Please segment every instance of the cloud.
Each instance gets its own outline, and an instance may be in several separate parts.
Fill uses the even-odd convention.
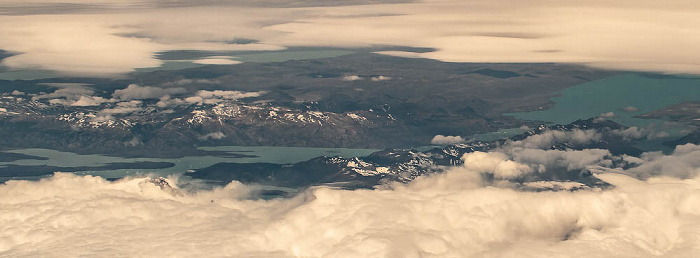
[[[133,32],[125,26],[111,26],[105,22],[101,22],[99,16],[91,15],[64,15],[52,16],[31,16],[9,16],[0,17],[0,31],[4,36],[0,40],[0,49],[21,53],[1,60],[3,65],[16,69],[44,69],[58,71],[65,74],[73,75],[110,76],[115,74],[131,72],[135,67],[158,67],[162,62],[151,57],[154,53],[164,47],[145,38],[135,38],[118,36],[118,34]]]
[[[60,88],[51,93],[42,93],[32,96],[32,100],[38,100],[47,99],[50,104],[69,106],[98,106],[104,103],[113,102],[115,101],[112,99],[107,99],[97,96],[93,96],[94,90],[88,87],[90,84],[74,83],[43,83],[39,84],[54,87]]]
[[[119,114],[127,114],[143,110],[142,105],[142,101],[132,100],[133,101],[124,102],[120,102],[115,105],[117,106],[113,108],[109,108],[100,110],[100,113],[104,115]]]
[[[174,98],[172,99],[168,97],[162,97],[156,104],[156,106],[163,108],[172,107],[182,105],[191,104],[191,103],[184,100],[178,98]]]
[[[219,140],[227,136],[221,132],[211,132],[213,133],[209,133],[198,138],[201,140],[203,140],[205,141],[210,139]]]
[[[302,45],[314,42],[328,46],[339,45],[367,46],[372,45],[405,45],[438,49],[433,52],[420,53],[406,52],[379,52],[385,54],[429,58],[452,62],[579,62],[606,68],[696,73],[700,70],[697,62],[682,53],[700,40],[698,37],[686,37],[678,28],[695,31],[699,28],[694,25],[683,25],[695,19],[688,9],[697,10],[700,5],[686,1],[664,6],[650,0],[636,1],[620,1],[603,3],[582,0],[557,3],[543,0],[525,3],[517,1],[494,2],[480,1],[434,1],[429,0],[416,3],[347,7],[314,10],[355,15],[374,13],[390,13],[398,15],[355,18],[337,18],[325,16],[310,17],[302,20],[274,25],[268,28],[290,33],[272,42],[287,45]],[[621,45],[620,42],[626,42],[631,38],[647,41]]]
[[[204,90],[200,90],[194,96],[190,97],[184,99],[184,101],[189,103],[206,104],[213,104],[221,102],[225,100],[235,100],[245,98],[258,97],[266,93],[265,91],[255,92],[229,91],[218,90],[210,91]]]
[[[390,77],[386,77],[388,76],[379,75],[381,76],[376,76],[371,78],[371,81],[377,82],[380,81],[387,81],[393,79]]]
[[[33,5],[36,9],[36,4],[83,4],[106,5],[131,5],[135,4],[148,2],[149,1],[137,0],[24,0],[20,1],[16,0],[9,0],[4,2],[4,4],[12,6],[20,6]]]
[[[186,93],[188,91],[185,89],[180,87],[176,88],[163,88],[148,86],[141,86],[134,84],[129,84],[126,89],[115,90],[111,97],[123,100],[132,100],[155,99],[159,99],[168,96]]]
[[[527,165],[515,162],[509,159],[505,154],[496,152],[487,153],[483,152],[466,153],[462,158],[464,162],[464,168],[470,171],[488,173],[493,174],[496,178],[505,179],[513,179],[525,174],[533,172],[533,169]]]
[[[112,76],[130,72],[139,67],[158,67],[162,62],[154,57],[155,53],[173,50],[229,51],[276,50],[297,46],[363,47],[381,45],[407,46],[436,49],[432,52],[419,53],[395,51],[382,54],[428,58],[450,62],[552,62],[581,63],[604,68],[681,73],[700,73],[700,53],[691,50],[700,43],[695,11],[700,9],[700,4],[694,1],[681,1],[665,4],[650,0],[628,0],[609,2],[582,0],[559,2],[540,0],[525,2],[512,0],[498,1],[423,0],[415,2],[386,4],[374,1],[353,5],[353,1],[344,2],[351,6],[334,7],[317,0],[294,6],[285,1],[251,6],[240,1],[229,2],[211,1],[202,4],[177,2],[178,8],[162,8],[163,1],[146,1],[136,5],[113,5],[105,10],[83,9],[69,13],[50,15],[11,15],[0,17],[0,49],[20,53],[2,60],[2,64],[13,69],[47,69],[69,74],[97,76]],[[230,44],[236,38],[252,39],[251,44]],[[231,62],[226,59],[198,60],[198,62]],[[289,8],[266,8],[283,4]]]
[[[530,149],[546,149],[558,143],[564,143],[566,142],[581,145],[600,141],[602,139],[602,135],[594,130],[585,130],[575,129],[575,130],[563,132],[564,131],[549,130],[542,133],[530,136],[523,140],[509,143],[512,147],[522,147]]]
[[[431,144],[440,145],[445,145],[456,144],[465,142],[465,138],[464,140],[461,136],[451,136],[437,135],[431,140]]]
[[[207,58],[199,59],[192,62],[194,63],[212,65],[227,65],[238,64],[243,63],[240,61],[229,59],[234,57],[226,56],[212,56]]]
[[[385,189],[352,191],[326,187],[313,187],[291,198],[265,200],[251,198],[261,188],[232,182],[225,187],[206,190],[170,188],[178,184],[178,178],[166,179],[128,178],[112,182],[96,177],[60,173],[39,181],[9,181],[0,186],[0,250],[6,256],[123,256],[352,257],[401,257],[424,256],[457,257],[648,257],[652,256],[691,257],[700,251],[695,241],[700,235],[700,178],[695,174],[678,174],[670,164],[684,162],[682,167],[697,170],[698,145],[678,147],[672,155],[655,154],[642,160],[638,168],[661,173],[643,181],[630,176],[636,173],[618,167],[610,173],[602,172],[596,176],[616,187],[607,189],[588,189],[575,182],[534,181],[523,184],[529,191],[514,190],[513,183],[485,182],[481,176],[485,173],[511,178],[520,173],[537,173],[523,168],[531,166],[512,159],[505,153],[473,153],[464,157],[465,164],[438,174],[421,177],[409,184],[395,184]]]
[[[605,112],[607,113],[602,113],[601,112],[600,117],[605,118],[611,118],[615,117],[615,113],[613,112]]]
[[[194,84],[206,84],[208,85],[219,84],[220,82],[216,80],[204,79],[181,79],[179,80],[165,83],[162,85],[173,86],[186,86]]]
[[[346,81],[355,81],[362,80],[362,78],[357,75],[349,75],[342,77],[341,80]]]
[[[84,84],[57,84],[41,84],[60,88],[51,93],[43,93],[36,95],[32,97],[33,100],[48,99],[64,98],[70,100],[76,100],[83,96],[91,96],[95,92]]]
[[[102,104],[103,103],[110,102],[110,100],[101,97],[89,96],[81,96],[79,99],[69,105],[74,106],[98,106]]]
[[[611,133],[617,134],[622,136],[624,140],[635,140],[645,138],[650,140],[669,137],[670,136],[667,132],[661,131],[657,131],[655,125],[653,124],[644,128],[634,127],[630,127],[626,129],[622,130],[615,130]]]
[[[639,110],[638,108],[631,106],[629,106],[622,109],[625,112],[638,112]]]
[[[569,171],[579,171],[590,166],[610,166],[613,164],[610,160],[611,155],[608,150],[596,149],[574,150],[563,151],[559,150],[548,150],[521,148],[516,148],[511,151],[514,160],[521,163],[530,164],[533,166],[539,166],[541,172],[549,168],[564,168]]]
[[[700,173],[700,146],[691,144],[677,146],[675,149],[673,155],[663,155],[659,153],[645,153],[641,158],[640,165],[629,170],[628,172],[636,176],[644,178],[663,175],[681,178],[696,178]]]

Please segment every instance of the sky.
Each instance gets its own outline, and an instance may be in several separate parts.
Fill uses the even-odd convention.
[[[520,1],[512,0],[490,1],[483,0],[365,1],[296,1],[276,0],[256,1],[220,0],[216,1],[112,0],[86,0],[24,1],[6,0],[0,2],[0,49],[16,54],[1,61],[1,65],[13,70],[32,69],[46,69],[69,75],[110,77],[130,72],[137,68],[156,67],[163,63],[154,56],[159,52],[179,50],[223,51],[240,50],[279,50],[291,47],[344,47],[403,46],[435,49],[430,52],[385,51],[381,54],[435,59],[450,62],[556,62],[577,63],[603,68],[671,73],[700,74],[700,52],[695,51],[700,42],[700,21],[697,17],[700,2],[689,0],[664,1],[640,0],[603,1],[595,0],[556,1],[548,0]],[[238,62],[215,59],[200,61],[204,63],[233,64]]]

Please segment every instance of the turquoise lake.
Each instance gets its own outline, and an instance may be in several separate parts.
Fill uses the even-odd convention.
[[[653,78],[630,74],[626,74],[589,82],[572,87],[560,92],[561,96],[550,99],[556,103],[551,109],[528,112],[506,114],[520,119],[550,122],[556,124],[567,124],[576,120],[597,117],[606,112],[614,112],[615,116],[611,120],[627,126],[647,126],[652,123],[658,123],[658,120],[643,119],[633,118],[635,116],[660,109],[664,107],[687,101],[700,101],[700,79],[694,78],[683,79],[679,78]],[[635,112],[626,112],[621,109],[633,106],[639,110]]]
[[[700,78],[655,78],[632,74],[624,74],[585,83],[558,92],[558,96],[550,99],[556,103],[549,109],[528,112],[512,113],[505,114],[519,119],[544,122],[548,124],[567,124],[579,119],[585,119],[598,117],[603,113],[612,112],[616,115],[609,119],[626,126],[646,127],[655,124],[659,130],[668,132],[672,138],[682,136],[681,131],[689,128],[684,124],[678,124],[671,127],[663,127],[664,121],[660,120],[634,118],[636,116],[686,101],[700,101]],[[477,140],[488,141],[506,138],[527,131],[521,128],[506,128],[495,132],[474,135],[469,138]],[[633,107],[638,110],[633,112],[624,111],[628,107]],[[653,144],[642,149],[654,150]]]
[[[253,155],[257,157],[245,157],[201,156],[189,156],[176,159],[142,158],[125,158],[100,155],[83,155],[46,149],[23,149],[8,151],[7,152],[19,153],[28,155],[48,158],[48,160],[40,160],[26,159],[9,162],[0,162],[0,167],[10,165],[31,166],[79,167],[84,166],[93,167],[102,166],[110,163],[155,162],[169,162],[176,165],[170,168],[148,169],[125,169],[98,171],[74,172],[79,175],[88,174],[111,178],[140,174],[166,175],[183,173],[189,170],[204,168],[221,162],[242,163],[253,163],[257,162],[283,164],[297,163],[321,156],[338,156],[348,158],[366,156],[379,150],[375,149],[316,148],[290,147],[278,147],[256,146],[251,147],[233,146],[221,146],[219,147],[202,147],[201,150],[222,151],[237,154]]]

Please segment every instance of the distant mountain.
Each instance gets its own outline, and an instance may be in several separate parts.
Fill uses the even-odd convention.
[[[567,125],[543,126],[506,140],[490,142],[477,142],[453,145],[423,151],[400,149],[389,149],[377,152],[365,157],[346,158],[334,157],[320,157],[299,163],[286,165],[258,163],[249,164],[231,163],[221,163],[186,174],[197,179],[225,183],[235,180],[247,183],[254,183],[295,188],[323,184],[331,184],[348,188],[369,188],[388,182],[408,182],[422,175],[439,172],[446,167],[462,165],[461,157],[466,153],[493,150],[515,141],[522,141],[531,137],[555,132],[576,133],[584,131],[596,134],[593,140],[577,144],[570,141],[557,142],[543,149],[561,150],[608,149],[613,154],[639,155],[642,151],[632,146],[633,142],[624,139],[619,132],[628,128],[611,121],[594,119],[579,120]],[[605,183],[592,176],[590,172],[584,171],[555,170],[532,177],[522,178],[523,182],[548,180],[573,181],[592,187],[606,187]]]
[[[469,136],[538,122],[519,121],[503,113],[543,109],[551,105],[550,99],[556,92],[581,83],[609,76],[616,73],[579,66],[560,64],[494,64],[448,63],[433,60],[404,58],[360,52],[340,57],[272,63],[247,63],[231,66],[209,66],[171,71],[139,72],[117,79],[83,78],[62,78],[34,80],[0,81],[0,135],[0,146],[7,148],[46,148],[85,154],[102,154],[131,157],[176,157],[205,154],[196,147],[225,145],[372,148],[403,148],[428,145],[435,135]],[[215,100],[202,98],[202,94],[231,94]],[[128,89],[141,91],[126,94]]]
[[[0,105],[4,110],[0,115],[0,131],[5,137],[0,138],[0,145],[11,148],[47,148],[82,153],[94,153],[124,156],[180,156],[196,154],[195,147],[223,145],[252,146],[355,147],[370,147],[422,145],[427,143],[432,135],[427,135],[420,126],[412,125],[413,121],[394,117],[390,111],[381,108],[342,112],[319,111],[312,107],[293,108],[266,103],[247,103],[232,101],[210,104],[178,106],[169,108],[147,107],[125,114],[109,114],[110,110],[120,108],[110,102],[97,107],[83,107],[48,105],[42,102],[18,97],[6,97],[0,100]],[[489,127],[485,119],[472,112],[462,114],[461,118],[472,117],[468,120],[454,121],[455,125],[463,124],[465,128],[477,127],[469,130],[482,131]],[[411,135],[423,135],[422,139]]]
[[[691,132],[687,135],[677,140],[673,141],[665,142],[664,144],[670,147],[673,147],[690,143],[698,145],[700,145],[700,130],[696,130],[692,132]]]

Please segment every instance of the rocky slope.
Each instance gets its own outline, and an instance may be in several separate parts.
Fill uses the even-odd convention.
[[[609,151],[611,155],[639,155],[642,151],[632,146],[633,142],[625,139],[621,133],[627,128],[612,121],[586,120],[579,120],[567,125],[543,126],[506,140],[490,142],[476,142],[446,146],[423,151],[407,149],[389,149],[377,152],[365,157],[346,158],[334,157],[319,157],[308,161],[286,165],[258,163],[250,164],[222,163],[187,174],[194,178],[223,183],[235,180],[245,182],[296,188],[322,184],[332,184],[349,188],[370,188],[390,182],[409,182],[421,175],[439,172],[446,168],[463,164],[462,156],[467,153],[500,149],[507,151],[514,148],[527,148],[565,151],[595,149]],[[605,187],[604,183],[592,176],[588,170],[553,166],[547,170],[535,175],[514,179],[519,182],[556,181],[572,181],[591,187]]]

